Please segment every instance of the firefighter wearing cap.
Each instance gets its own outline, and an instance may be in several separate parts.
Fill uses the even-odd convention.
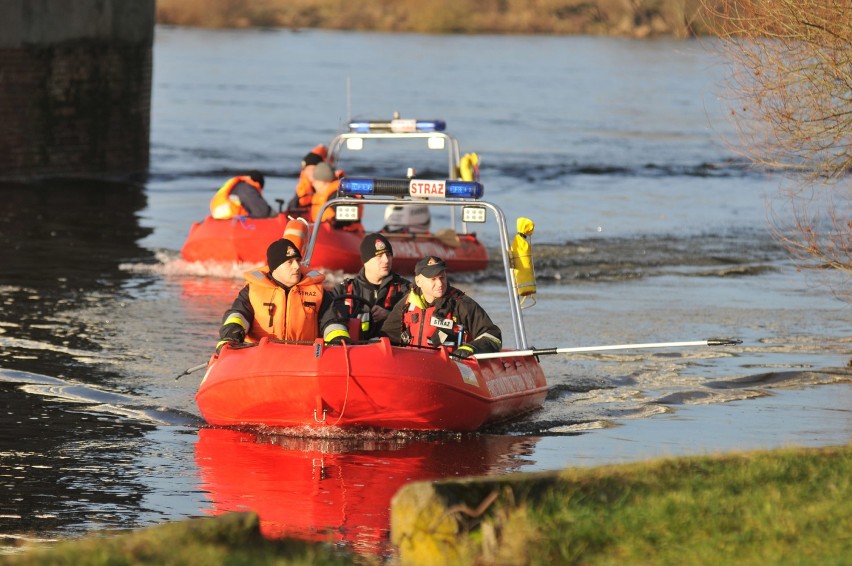
[[[371,233],[364,237],[360,245],[360,255],[363,266],[355,277],[343,281],[334,287],[328,294],[329,309],[323,314],[322,323],[325,341],[332,344],[354,340],[367,340],[379,336],[382,326],[390,311],[397,303],[407,295],[411,287],[411,282],[392,271],[393,248],[387,238],[380,233]],[[355,300],[352,296],[361,298],[364,302]]]
[[[267,266],[245,272],[246,284],[224,316],[217,351],[226,343],[256,342],[265,337],[283,340],[312,341],[319,336],[319,319],[324,295],[322,283],[325,275],[304,269],[300,264],[302,257],[298,247],[286,238],[271,243],[267,250]]]
[[[451,356],[461,359],[480,353],[499,351],[502,347],[501,332],[481,306],[458,289],[449,285],[447,281],[446,263],[436,256],[427,256],[416,263],[414,285],[407,298],[396,305],[384,323],[382,332],[396,345],[406,345],[429,347],[447,346],[453,348]]]

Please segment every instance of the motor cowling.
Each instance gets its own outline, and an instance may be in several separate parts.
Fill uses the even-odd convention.
[[[431,219],[431,215],[428,206],[424,205],[389,205],[386,209],[384,214],[385,224],[385,230],[391,232],[428,233],[430,229]]]

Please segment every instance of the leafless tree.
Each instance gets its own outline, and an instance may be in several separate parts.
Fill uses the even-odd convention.
[[[705,0],[704,7],[721,40],[720,45],[730,66],[727,87],[731,111],[739,136],[735,146],[756,166],[782,173],[778,196],[769,213],[774,232],[785,247],[793,253],[800,267],[831,271],[843,288],[848,287],[852,276],[852,0]],[[846,299],[852,299],[852,293],[834,287]]]

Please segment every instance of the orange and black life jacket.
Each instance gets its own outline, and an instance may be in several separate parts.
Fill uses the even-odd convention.
[[[377,304],[388,310],[392,309],[395,303],[391,299],[403,291],[403,286],[400,282],[396,281],[386,287],[387,292],[384,298],[377,297],[376,305]],[[345,280],[347,295],[356,295],[354,283],[355,279],[350,279]],[[359,313],[355,313],[355,302],[351,299],[346,299],[344,302],[349,309],[349,316],[355,316]]]
[[[231,193],[234,187],[240,182],[245,183],[254,188],[260,193],[262,192],[262,186],[248,176],[238,176],[230,179],[224,184],[218,190],[211,200],[210,205],[211,216],[215,219],[229,219],[235,216],[247,216],[249,213],[242,205],[237,197],[231,197]]]
[[[322,284],[325,276],[315,271],[303,272],[301,280],[287,291],[270,279],[268,267],[263,267],[245,273],[246,280],[249,285],[249,298],[254,311],[254,319],[251,324],[246,340],[254,343],[265,336],[281,340],[304,341],[312,341],[319,336],[319,312],[324,292]]]
[[[350,337],[355,341],[372,335],[375,330],[372,323],[372,315],[370,311],[362,312],[365,305],[350,298],[343,300],[347,310],[340,314],[349,318],[348,327]],[[405,290],[401,281],[393,281],[384,289],[386,294],[383,298],[377,296],[373,298],[376,304],[388,310],[392,309],[395,304],[393,299],[401,294]],[[354,285],[355,279],[344,280],[346,295],[361,296],[356,290]],[[376,289],[376,294],[382,289]]]

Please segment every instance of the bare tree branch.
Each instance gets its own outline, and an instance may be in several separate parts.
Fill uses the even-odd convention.
[[[852,106],[852,0],[704,0],[705,15],[715,23],[721,47],[730,69],[727,84],[731,115],[737,127],[738,138],[734,145],[754,166],[780,172],[783,178],[776,200],[785,206],[772,208],[770,216],[773,232],[802,268],[841,272],[846,283],[852,275]]]

